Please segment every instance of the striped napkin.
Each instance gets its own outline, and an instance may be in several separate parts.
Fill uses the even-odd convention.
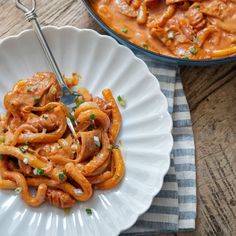
[[[190,231],[195,229],[196,207],[196,180],[195,157],[195,150],[191,119],[189,109],[183,89],[182,83],[179,75],[179,71],[177,67],[161,63],[142,55],[136,55],[145,62],[151,71],[159,81],[161,89],[168,101],[168,108],[173,120],[173,128],[172,132],[174,140],[174,145],[171,154],[171,164],[168,172],[164,179],[164,183],[162,189],[154,199],[151,206],[147,212],[141,216],[132,228],[122,233],[123,236],[134,235],[155,235],[159,233],[175,232],[180,231]]]

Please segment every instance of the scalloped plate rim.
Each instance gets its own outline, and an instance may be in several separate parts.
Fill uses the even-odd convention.
[[[167,153],[168,153],[169,157],[165,164],[164,168],[162,168],[162,174],[161,181],[158,187],[157,186],[150,195],[146,196],[149,197],[149,201],[148,199],[149,204],[146,205],[145,209],[141,209],[138,213],[136,210],[136,218],[135,216],[133,220],[126,221],[129,223],[121,225],[125,227],[119,228],[119,232],[117,232],[117,235],[133,226],[137,220],[139,216],[140,216],[148,210],[152,203],[153,198],[159,193],[162,187],[164,180],[164,178],[168,171],[170,166],[170,155],[173,145],[173,137],[171,133],[171,131],[173,127],[172,119],[167,109],[168,105],[167,99],[166,98],[160,89],[160,85],[158,80],[155,77],[149,70],[149,69],[145,63],[140,59],[136,57],[134,53],[128,48],[125,46],[119,44],[115,39],[111,37],[106,35],[102,35],[94,30],[90,29],[80,29],[73,26],[63,26],[59,27],[55,26],[46,26],[41,28],[44,30],[55,30],[60,31],[65,29],[68,30],[74,30],[81,33],[86,32],[92,33],[96,35],[96,37],[102,38],[106,38],[112,41],[118,47],[123,49],[121,50],[126,50],[132,53],[132,59],[140,61],[146,68],[148,76],[158,85],[159,94],[163,97],[165,102],[164,106],[165,108],[165,112],[163,113],[166,113],[169,120],[168,127],[166,133],[167,134],[169,134],[169,141],[171,145]],[[26,29],[15,35],[9,36],[2,39],[0,39],[0,49],[6,43],[7,43],[12,40],[17,40],[22,37],[28,33],[34,31],[31,29]]]

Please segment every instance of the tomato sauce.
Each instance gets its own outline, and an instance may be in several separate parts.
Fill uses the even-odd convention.
[[[236,55],[236,0],[152,0],[90,0],[91,5],[100,18],[114,31],[127,40],[139,46],[156,53],[179,58],[200,60],[204,59],[219,58]]]

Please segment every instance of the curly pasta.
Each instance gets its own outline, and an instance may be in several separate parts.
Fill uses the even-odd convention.
[[[66,208],[71,207],[78,201],[82,202],[90,199],[93,194],[94,188],[107,189],[115,186],[121,181],[114,181],[114,175],[119,174],[121,180],[124,170],[124,163],[120,160],[122,155],[117,156],[117,149],[113,147],[120,129],[121,119],[121,115],[111,90],[107,89],[103,91],[104,99],[92,96],[87,89],[80,88],[78,91],[80,95],[76,98],[77,107],[74,112],[74,117],[69,117],[75,121],[76,138],[72,136],[66,122],[69,112],[63,103],[59,102],[61,92],[53,73],[38,73],[31,78],[19,81],[13,88],[4,98],[4,104],[7,111],[6,117],[0,116],[0,189],[15,189],[21,196],[24,202],[33,207],[37,207],[46,201],[58,208]],[[79,82],[78,74],[73,74],[72,80],[66,78],[69,88],[74,86]],[[36,192],[35,196],[31,195],[29,188],[36,188]],[[105,187],[102,186],[103,182]]]

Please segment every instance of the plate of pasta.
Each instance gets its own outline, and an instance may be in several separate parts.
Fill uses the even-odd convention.
[[[87,235],[116,235],[132,226],[140,215],[148,209],[154,196],[159,192],[170,163],[170,153],[173,143],[171,134],[172,122],[167,109],[167,101],[160,89],[159,83],[140,59],[136,58],[130,50],[120,45],[112,37],[100,35],[92,30],[80,30],[73,27],[45,27],[43,30],[54,55],[65,77],[66,84],[77,94],[74,114],[70,114],[64,104],[60,102],[61,91],[54,74],[50,71],[33,31],[27,30],[16,36],[9,37],[0,42],[0,114],[0,205],[1,235]],[[75,126],[76,135],[72,135],[67,125],[66,119],[71,119]]]

